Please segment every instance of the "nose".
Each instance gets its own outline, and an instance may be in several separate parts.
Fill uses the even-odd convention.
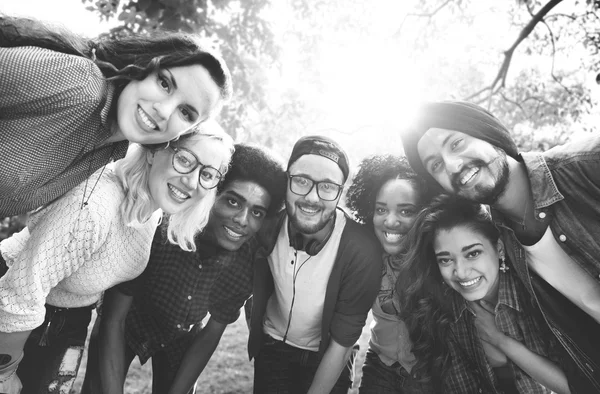
[[[390,214],[386,216],[384,220],[384,224],[386,227],[393,228],[397,227],[400,225],[400,221],[398,217],[397,216],[393,214]]]
[[[319,202],[320,199],[317,192],[317,185],[315,184],[309,192],[304,198],[308,201],[311,202],[315,203]]]
[[[234,224],[235,223],[242,227],[246,227],[248,223],[249,211],[249,209],[245,208],[241,210],[233,217]]]
[[[190,190],[192,191],[198,189],[200,185],[199,184],[199,180],[200,166],[190,173],[181,175],[183,184]]]
[[[455,265],[455,276],[459,279],[468,279],[470,274],[471,269],[471,265],[463,259],[460,258],[456,260]]]
[[[162,119],[159,120],[168,120],[177,107],[175,100],[169,98],[153,103],[152,107],[157,115]]]
[[[452,173],[458,173],[462,169],[463,163],[463,159],[456,155],[448,155],[444,157],[445,165],[449,172]]]

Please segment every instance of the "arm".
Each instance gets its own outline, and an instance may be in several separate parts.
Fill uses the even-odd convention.
[[[505,354],[507,357],[535,380],[547,388],[559,394],[570,394],[569,386],[564,372],[554,363],[548,359],[530,350],[522,343],[504,334],[497,328],[493,314],[489,310],[492,306],[482,301],[483,307],[478,302],[472,302],[471,305],[476,315],[475,325],[479,333],[481,339],[495,347]]]
[[[307,394],[326,394],[330,393],[347,362],[352,349],[352,347],[344,347],[336,342],[333,338],[331,340],[327,348],[316,372],[312,383]]]
[[[227,325],[216,321],[211,317],[205,327],[197,334],[188,350],[186,352],[169,393],[172,394],[180,393],[185,394],[190,390],[206,366],[211,357],[214,352]]]
[[[104,393],[123,393],[123,389],[127,372],[125,361],[125,320],[132,303],[134,297],[126,295],[115,288],[111,288],[105,294],[103,305],[103,311],[100,324],[99,339],[99,357],[100,379],[102,388]]]

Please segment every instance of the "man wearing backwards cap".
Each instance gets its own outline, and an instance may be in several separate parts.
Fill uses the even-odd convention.
[[[508,131],[496,118],[484,109],[473,104],[461,102],[438,102],[425,105],[414,127],[402,136],[405,152],[411,165],[417,173],[440,186],[447,192],[459,195],[473,201],[491,205],[493,216],[500,228],[507,252],[518,274],[534,297],[552,331],[578,367],[567,377],[575,392],[600,392],[600,268],[600,137],[596,136],[588,140],[570,143],[543,153],[518,153],[517,148]]]
[[[337,205],[349,172],[348,157],[335,141],[319,136],[302,137],[295,145],[288,163],[288,187],[285,204],[286,208],[272,225],[263,227],[262,239],[270,251],[268,255],[255,261],[254,301],[248,350],[250,358],[255,358],[254,394],[284,393],[346,393],[351,383],[351,370],[346,365],[353,346],[360,336],[369,310],[379,289],[381,270],[380,245],[371,233],[350,219]]]

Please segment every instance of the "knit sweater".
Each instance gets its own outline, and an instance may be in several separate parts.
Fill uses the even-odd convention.
[[[103,291],[117,284],[134,278],[143,272],[148,260],[151,244],[161,213],[158,209],[147,222],[133,226],[123,223],[120,207],[125,195],[120,182],[108,167],[103,173],[100,169],[87,181],[79,185],[59,199],[32,214],[24,230],[0,243],[0,251],[9,268],[4,277],[0,278],[0,332],[28,331],[35,328],[43,322],[45,314],[45,303],[58,307],[80,307],[90,305],[98,301]]]
[[[2,161],[0,168],[0,217],[9,216],[27,212],[49,203],[66,193],[108,162],[124,157],[128,145],[127,141],[101,145],[111,134],[109,114],[114,104],[114,84],[105,79],[100,69],[89,59],[35,47],[0,48],[0,157]]]

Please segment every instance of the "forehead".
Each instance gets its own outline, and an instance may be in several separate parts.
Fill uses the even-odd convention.
[[[436,252],[440,250],[450,251],[459,253],[463,247],[477,243],[481,244],[485,247],[492,247],[491,242],[482,234],[476,231],[469,226],[462,224],[464,225],[458,225],[449,229],[441,229],[436,231],[434,235],[434,248]]]
[[[401,204],[411,204],[415,205],[419,203],[420,195],[419,190],[413,182],[406,179],[391,179],[384,184],[379,191],[376,198],[376,202],[379,202],[396,205]]]
[[[316,181],[325,180],[329,180],[341,184],[343,183],[343,173],[337,164],[331,160],[322,156],[313,154],[308,154],[300,157],[289,168],[290,175],[305,175]]]
[[[271,197],[267,190],[259,184],[252,181],[238,180],[234,180],[225,185],[220,195],[224,196],[229,194],[242,196],[250,206],[259,206],[268,209],[270,204]]]
[[[177,84],[177,93],[183,97],[189,104],[193,106],[199,111],[208,111],[218,101],[220,94],[219,89],[207,70],[202,65],[190,65],[170,68],[167,71],[171,73]]]
[[[222,167],[228,156],[227,150],[223,142],[214,138],[203,136],[194,136],[184,140],[179,143],[179,146],[187,149],[193,152],[198,158],[203,165],[210,166],[219,169]]]

